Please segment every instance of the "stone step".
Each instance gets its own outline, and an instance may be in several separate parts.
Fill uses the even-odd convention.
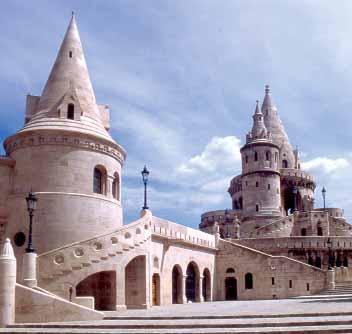
[[[14,328],[0,329],[0,333],[7,333],[16,334],[14,333],[27,334],[117,334],[115,333],[124,334],[169,334],[173,333],[184,334],[224,334],[228,333],[243,334],[254,334],[258,333],[269,334],[320,334],[347,333],[352,333],[352,325],[332,326],[322,326],[302,327],[298,326],[292,327],[277,327],[255,328],[245,328],[241,329],[235,328],[197,328],[193,329],[181,328],[176,331],[173,329],[128,329],[120,330],[112,329],[88,328],[84,329],[56,328]]]
[[[211,319],[213,320],[205,319],[159,320],[151,319],[121,320],[107,320],[92,322],[68,323],[26,324],[20,324],[9,326],[9,328],[54,329],[54,328],[67,329],[109,329],[122,330],[129,329],[133,330],[138,329],[156,329],[160,330],[169,329],[192,329],[196,328],[206,329],[236,328],[239,329],[249,328],[300,327],[317,327],[350,325],[352,329],[352,316],[322,316],[318,317],[292,317],[270,318],[263,318]]]

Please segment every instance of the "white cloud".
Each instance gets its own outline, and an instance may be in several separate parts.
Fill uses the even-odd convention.
[[[318,157],[311,160],[302,163],[302,168],[308,171],[313,170],[321,171],[325,173],[328,173],[335,172],[338,170],[344,169],[350,165],[349,161],[343,158],[332,159],[325,157]]]
[[[211,173],[219,171],[225,172],[229,170],[233,170],[238,167],[241,160],[240,149],[240,140],[234,136],[228,136],[226,137],[213,137],[205,147],[202,153],[191,158],[185,163],[181,164],[178,168],[178,172],[182,174],[188,174]]]

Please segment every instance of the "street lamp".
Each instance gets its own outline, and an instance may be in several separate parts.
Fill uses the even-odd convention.
[[[230,238],[229,230],[230,216],[227,208],[225,211],[225,217],[226,233],[226,238]]]
[[[326,190],[324,186],[323,185],[322,192],[323,202],[324,210],[325,212],[326,206]]]
[[[329,237],[327,241],[328,253],[328,270],[332,270],[332,264],[331,249],[332,243]]]
[[[35,211],[37,203],[37,199],[34,193],[31,191],[26,198],[27,206],[27,210],[29,213],[29,228],[28,245],[26,249],[25,248],[26,253],[31,253],[35,252],[35,251],[32,244],[32,227],[34,211]]]
[[[149,171],[148,171],[146,166],[144,166],[143,170],[141,172],[144,185],[144,206],[141,208],[144,210],[150,209],[149,208],[147,205],[147,182],[148,184]]]

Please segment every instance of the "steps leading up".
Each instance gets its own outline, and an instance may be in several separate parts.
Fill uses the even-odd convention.
[[[352,281],[345,281],[347,282],[343,282],[337,283],[335,285],[335,289],[327,289],[321,292],[319,295],[348,295],[352,294]]]
[[[352,312],[335,315],[321,315],[312,316],[311,314],[289,315],[283,315],[235,316],[237,315],[223,317],[219,316],[215,319],[211,319],[200,316],[188,317],[180,317],[176,319],[170,319],[173,317],[111,317],[110,320],[105,320],[93,322],[59,323],[35,324],[17,324],[4,329],[0,329],[0,333],[36,333],[46,334],[63,333],[68,334],[74,333],[78,334],[85,333],[101,333],[108,334],[113,333],[130,334],[134,333],[138,334],[143,333],[165,334],[174,333],[193,333],[197,334],[204,333],[208,334],[213,333],[282,333],[292,334],[311,333],[352,333]]]

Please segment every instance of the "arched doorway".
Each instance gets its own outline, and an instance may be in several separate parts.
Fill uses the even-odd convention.
[[[91,296],[94,297],[95,303],[95,309],[103,311],[111,311],[116,309],[116,271],[103,271],[89,276],[79,283],[76,287],[76,296],[79,297]]]
[[[237,281],[235,277],[226,277],[225,280],[225,300],[237,300]]]
[[[173,268],[172,273],[172,303],[175,304],[182,303],[182,271],[179,265],[175,265]]]
[[[155,273],[154,273],[152,277],[152,304],[153,306],[160,305],[160,278],[159,274]]]
[[[146,258],[143,254],[142,256],[138,256],[129,262],[125,268],[125,302],[127,308],[140,308],[141,306],[145,306],[147,302],[146,297],[146,291],[147,287],[146,280]]]
[[[209,269],[205,268],[203,272],[202,291],[203,300],[206,301],[211,301],[211,277]]]
[[[186,278],[186,297],[187,301],[189,301],[193,302],[198,301],[196,297],[200,295],[199,292],[199,272],[197,267],[195,263],[191,262],[188,266],[186,272],[187,277]]]

